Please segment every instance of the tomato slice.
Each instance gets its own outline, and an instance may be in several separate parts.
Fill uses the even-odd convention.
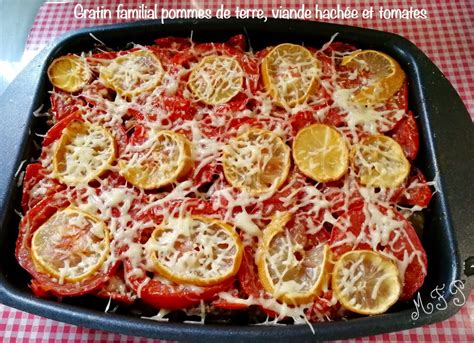
[[[232,47],[234,47],[242,51],[242,52],[245,51],[246,47],[246,39],[244,35],[242,34],[241,34],[240,34],[230,37],[226,43],[226,44]]]
[[[121,55],[121,52],[115,51],[110,51],[108,52],[102,52],[93,54],[89,57],[86,59],[113,59]]]
[[[255,256],[255,249],[247,245],[244,249],[243,257],[239,271],[237,275],[240,285],[240,287],[245,295],[250,296],[254,298],[258,298],[262,297],[266,298],[270,297],[265,291],[258,275],[258,271],[254,256]],[[278,314],[270,310],[260,306],[265,313],[270,317],[277,317]]]
[[[317,122],[313,114],[313,112],[309,111],[301,111],[290,117],[290,124],[292,129],[292,133],[294,137],[301,129]]]
[[[260,204],[256,204],[256,208],[252,211],[262,211],[262,216],[269,219],[276,211],[289,211],[304,194],[303,193],[302,188],[310,185],[305,177],[297,171],[292,171],[284,185],[270,197],[264,200]]]
[[[72,121],[77,120],[82,120],[80,112],[76,111],[63,118],[63,119],[50,128],[44,137],[43,142],[43,147],[44,147],[48,146],[61,137],[62,132]]]
[[[333,52],[342,53],[349,53],[354,51],[358,49],[353,45],[341,42],[331,42],[326,48],[323,52],[328,55],[332,54]]]
[[[158,38],[154,40],[155,45],[156,45],[161,48],[164,48],[176,50],[182,50],[191,47],[191,42],[189,38],[173,37],[164,37],[162,38]]]
[[[334,226],[331,233],[330,243],[333,254],[337,257],[341,256],[346,252],[353,250],[368,249],[387,253],[395,258],[399,263],[399,267],[407,262],[405,270],[401,270],[404,275],[404,284],[402,294],[399,300],[407,300],[413,297],[414,293],[420,288],[426,275],[427,267],[427,260],[426,253],[412,225],[396,210],[376,205],[366,204],[362,204],[359,207],[351,210],[344,215],[340,217],[338,221],[339,225]],[[394,229],[390,230],[388,236],[385,228],[379,223],[366,224],[366,212],[369,213],[374,210],[374,218],[377,214],[388,217],[400,224]],[[413,257],[411,262],[405,260],[411,256]],[[369,210],[367,206],[373,206]]]
[[[141,299],[145,302],[157,308],[174,309],[182,309],[192,307],[197,305],[202,301],[208,301],[215,297],[220,292],[226,290],[230,285],[226,283],[203,288],[202,292],[198,292],[193,289],[195,287],[177,286],[167,285],[157,281],[152,280],[141,289]]]
[[[68,116],[73,113],[79,111],[80,107],[85,105],[85,102],[79,97],[55,88],[53,92],[50,97],[51,107],[51,111],[56,122],[57,122]]]
[[[39,163],[33,163],[26,166],[25,175],[23,181],[23,191],[21,203],[22,208],[25,213],[45,197],[58,192],[66,187],[61,184],[55,179],[50,178],[46,169]],[[45,189],[45,193],[35,191],[40,185]]]
[[[60,284],[47,274],[38,269],[31,256],[31,241],[33,233],[49,218],[56,212],[68,206],[70,203],[66,194],[57,193],[44,199],[29,210],[20,222],[19,233],[16,244],[16,249],[15,254],[19,264],[31,274],[34,279],[31,285],[31,287],[35,294],[41,296],[51,294],[57,296],[77,296],[93,292],[100,288],[116,271],[118,264],[113,264],[106,270],[102,269],[90,276],[79,282]]]
[[[341,306],[339,302],[333,303],[333,290],[328,290],[321,295],[315,298],[311,307],[306,313],[309,320],[313,322],[317,321],[338,320],[341,316],[340,310]]]
[[[229,310],[240,310],[247,309],[249,306],[245,304],[237,302],[231,302],[220,298],[216,300],[214,300],[211,304],[211,306],[222,309]],[[233,297],[240,298],[240,293],[238,289],[235,288],[227,292],[232,294]]]
[[[419,134],[417,126],[416,121],[412,112],[408,112],[408,113],[393,130],[389,134],[393,139],[399,143],[408,159],[413,160],[416,158],[418,152],[419,146]]]
[[[260,281],[258,274],[257,267],[254,261],[255,252],[253,248],[249,246],[245,246],[241,266],[237,275],[242,289],[244,293],[248,296],[252,296],[256,298],[260,297],[264,292],[263,286]]]
[[[134,108],[129,108],[126,113],[141,123],[150,121],[154,122],[158,121],[161,125],[173,129],[177,124],[181,124],[185,121],[193,119],[197,111],[196,106],[189,100],[180,95],[166,96],[168,95],[163,95],[145,99],[139,99],[140,104],[147,102],[152,104],[151,111],[143,113]]]
[[[115,96],[115,92],[108,88],[101,82],[99,80],[95,80],[91,83],[86,85],[82,90],[79,96],[86,103],[92,106],[100,107],[105,110],[105,101],[112,101]]]
[[[227,290],[232,286],[234,279],[232,278],[215,285],[204,287],[200,287],[189,285],[181,285],[166,281],[164,282],[158,279],[145,276],[133,276],[130,260],[125,260],[124,264],[125,268],[125,276],[127,281],[130,286],[144,302],[156,308],[174,310],[188,308],[198,305],[202,301],[209,301],[215,298],[218,293]]]
[[[124,271],[122,266],[120,266],[115,274],[111,276],[109,280],[103,285],[95,295],[101,298],[107,299],[111,299],[126,305],[132,304],[134,302],[134,298],[132,295],[132,291],[126,282],[124,276]]]
[[[431,199],[433,194],[427,182],[427,180],[423,173],[416,167],[412,166],[409,177],[408,176],[407,184],[401,195],[399,199],[399,203],[403,205],[414,206],[419,206],[423,208],[427,207]]]

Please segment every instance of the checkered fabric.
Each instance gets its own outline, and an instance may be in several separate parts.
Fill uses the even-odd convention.
[[[337,3],[344,7],[349,6],[360,10],[373,6],[376,12],[381,7],[392,9],[396,8],[407,9],[411,7],[427,10],[428,16],[427,20],[414,20],[352,19],[332,21],[343,24],[372,28],[397,33],[409,39],[425,52],[439,67],[456,88],[474,120],[474,68],[470,61],[474,60],[474,3],[470,1],[412,1],[406,0],[368,1],[356,1],[331,0],[318,2],[320,8],[329,9],[336,8]],[[80,1],[65,1],[58,0],[47,2],[40,8],[27,42],[27,50],[39,50],[54,38],[65,32],[83,27],[114,23],[122,21],[115,18],[109,19],[74,19],[74,6],[79,3],[85,8],[95,8],[100,5],[113,10],[119,2],[127,8],[136,8],[142,4],[150,6],[156,3],[162,8],[211,8],[215,12],[222,2],[230,10],[237,6],[245,8],[263,8],[267,15],[271,16],[271,9],[281,5],[285,8],[299,8],[300,2],[291,0],[273,2],[265,0],[251,1],[207,1],[195,0],[154,2],[137,0],[129,1],[96,1],[92,0]],[[153,340],[116,334],[73,326],[33,315],[0,305],[0,335],[2,342],[61,341],[74,342],[150,342]],[[350,340],[346,342],[386,342],[425,341],[474,342],[474,292],[468,299],[467,304],[453,317],[443,322],[419,328],[394,333]],[[307,6],[315,6],[307,1]]]

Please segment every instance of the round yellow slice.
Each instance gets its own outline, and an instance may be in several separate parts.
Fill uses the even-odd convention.
[[[405,180],[409,173],[410,169],[410,164],[404,154],[403,150],[399,144],[393,139],[383,135],[376,135],[366,137],[353,147],[352,154],[352,162],[355,169],[358,172],[361,184],[374,187],[386,187],[391,188],[399,186]]]
[[[294,140],[293,145],[293,158],[300,171],[305,175],[318,182],[325,182],[337,180],[345,174],[348,168],[349,151],[342,135],[335,129],[329,126],[321,124],[314,124],[299,131]]]
[[[55,149],[53,157],[53,167],[54,175],[65,184],[73,185],[81,183],[86,183],[101,175],[104,171],[108,169],[115,156],[115,147],[114,140],[110,133],[103,127],[80,121],[73,121],[64,129]]]
[[[101,68],[99,78],[106,86],[111,88],[124,97],[132,97],[145,92],[151,91],[159,85],[164,75],[164,70],[160,61],[150,50],[138,50],[115,58],[109,65]]]
[[[263,237],[260,241],[256,256],[259,277],[265,290],[277,299],[289,304],[302,304],[311,302],[319,293],[328,273],[329,259],[330,250],[328,245],[322,244],[308,249],[295,239],[285,227],[291,218],[291,214],[278,212],[272,219],[271,223],[264,230]]]
[[[196,98],[206,104],[213,105],[226,103],[239,93],[242,89],[244,73],[242,68],[235,57],[211,55],[203,58],[191,71],[188,82],[188,87]]]
[[[393,96],[402,86],[406,77],[405,73],[399,64],[391,57],[381,52],[373,50],[362,50],[346,56],[342,60],[341,65],[350,67],[356,69],[368,71],[369,75],[368,84],[361,87],[355,94],[355,99],[359,102],[365,104],[375,104],[384,102]]]
[[[92,74],[84,58],[76,55],[66,55],[68,56],[63,56],[56,59],[51,63],[47,71],[48,77],[53,86],[70,93],[76,92],[80,90],[88,83],[91,78]]]
[[[278,189],[284,182],[288,175],[290,167],[290,148],[284,143],[282,139],[272,132],[266,130],[253,128],[235,138],[231,139],[224,149],[223,158],[223,164],[224,174],[228,182],[234,187],[251,194],[256,195]]]
[[[31,248],[33,261],[49,274],[57,278],[60,282],[79,282],[100,269],[109,253],[109,231],[103,221],[90,214],[71,206],[56,213],[34,232],[31,243]]]
[[[191,170],[193,165],[192,154],[192,144],[184,135],[171,131],[165,130],[163,131],[151,131],[149,136],[145,142],[139,146],[131,146],[123,155],[118,164],[121,174],[132,184],[143,189],[156,189],[172,183],[176,182],[183,177]]]
[[[201,216],[190,216],[177,218],[169,218],[165,227],[155,229],[145,248],[152,261],[157,272],[173,282],[191,284],[201,286],[210,286],[221,282],[236,274],[242,261],[243,245],[238,235],[231,226],[219,220]]]
[[[318,80],[320,69],[316,60],[309,50],[300,45],[285,43],[275,47],[264,57],[261,67],[261,72],[264,85],[266,89],[278,105],[284,107],[292,107],[305,102],[310,95],[314,93],[319,84]]]
[[[402,290],[402,286],[398,267],[392,260],[377,252],[366,250],[357,250],[348,252],[342,256],[335,264],[332,276],[332,287],[337,298],[344,307],[349,310],[360,314],[371,315],[383,313],[386,311],[398,300]]]

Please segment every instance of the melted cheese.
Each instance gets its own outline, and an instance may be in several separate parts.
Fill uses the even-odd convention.
[[[95,216],[106,223],[111,236],[110,255],[104,263],[104,270],[118,261],[130,261],[128,276],[143,279],[135,295],[140,299],[142,290],[152,279],[146,275],[155,272],[154,280],[169,284],[173,282],[158,274],[149,256],[150,251],[158,252],[168,267],[180,274],[199,273],[207,277],[213,277],[229,265],[228,254],[215,254],[218,244],[232,246],[232,240],[226,234],[190,220],[188,215],[191,197],[209,200],[216,212],[212,216],[224,221],[238,231],[245,246],[255,246],[277,205],[295,215],[309,234],[317,235],[327,225],[346,231],[350,224],[341,214],[349,210],[354,194],[359,194],[365,203],[363,210],[370,233],[356,236],[349,232],[332,247],[365,242],[375,250],[379,244],[394,248],[398,240],[403,237],[403,222],[389,210],[387,215],[381,213],[379,206],[392,208],[394,204],[389,200],[396,190],[382,188],[378,193],[372,188],[360,186],[357,181],[359,176],[351,169],[338,187],[324,187],[289,177],[277,192],[275,179],[265,180],[271,191],[257,194],[237,190],[220,177],[206,192],[194,177],[210,166],[222,168],[224,151],[240,148],[241,153],[233,154],[230,162],[242,184],[257,176],[271,160],[272,142],[268,139],[255,140],[258,144],[235,145],[229,140],[247,132],[253,126],[248,124],[230,127],[231,119],[254,118],[263,129],[270,131],[285,144],[290,144],[294,136],[291,120],[298,112],[309,111],[319,121],[324,121],[336,110],[343,119],[343,127],[339,128],[350,143],[357,143],[361,133],[377,134],[386,131],[404,115],[403,110],[389,110],[374,106],[364,107],[352,101],[356,88],[342,88],[339,79],[356,80],[358,71],[339,72],[335,65],[345,53],[332,52],[326,74],[316,65],[299,64],[289,65],[286,58],[278,57],[275,81],[279,90],[296,98],[302,97],[294,83],[310,84],[314,77],[320,78],[321,90],[310,95],[304,102],[282,110],[266,92],[250,90],[259,78],[242,65],[234,69],[235,58],[221,59],[215,70],[222,71],[219,80],[241,80],[239,90],[251,106],[223,110],[217,106],[199,104],[200,98],[213,98],[218,93],[232,94],[234,81],[216,84],[210,69],[202,68],[193,76],[202,92],[197,99],[186,83],[199,61],[190,60],[189,66],[176,65],[172,68],[162,61],[160,65],[153,59],[150,66],[138,65],[132,59],[120,65],[110,60],[96,59],[98,70],[119,71],[93,83],[98,88],[112,84],[123,89],[113,98],[90,85],[86,98],[89,104],[77,103],[85,121],[105,128],[119,143],[125,134],[119,128],[130,129],[137,121],[152,134],[141,144],[119,147],[120,158],[126,156],[130,164],[147,162],[157,142],[155,132],[167,130],[183,133],[192,143],[191,157],[194,163],[192,171],[183,181],[171,184],[161,192],[148,192],[127,183],[123,185],[112,182],[108,177],[96,178],[98,185],[93,187],[84,182],[73,186],[79,196],[73,197],[70,185],[64,192],[79,209]],[[288,316],[296,323],[308,323],[307,313],[311,308],[317,319],[328,320],[326,312],[321,304],[287,305],[264,293],[257,298],[240,299],[230,292],[220,292],[219,298],[229,302],[260,306],[277,313],[277,318],[264,324],[275,324]],[[82,136],[74,139],[66,160],[72,163],[68,173],[83,178],[89,169],[102,168],[99,159],[91,151],[102,146],[100,137],[91,134],[94,139]],[[197,108],[193,118],[170,120],[170,113],[157,104],[157,99],[173,95],[186,97]],[[58,141],[42,149],[41,162],[46,171],[46,178],[31,189],[31,196],[40,197],[45,194],[54,175],[52,165],[54,153],[58,145]],[[416,260],[423,266],[422,253],[408,240],[409,246],[399,259],[385,249],[382,253],[396,262],[402,276],[410,263]],[[143,244],[142,233],[155,230],[158,225],[169,228],[159,241]],[[189,54],[195,53],[201,57],[218,56],[221,52],[216,48],[200,54],[192,41]],[[282,292],[301,289],[301,285],[293,280],[280,284]],[[199,253],[180,253],[176,245],[199,246]],[[208,307],[203,303],[188,313],[200,315],[203,323]],[[298,262],[280,255],[291,249],[286,245],[276,257],[290,265]],[[126,121],[130,109],[138,111],[144,116]],[[245,53],[238,61],[255,60],[254,53]],[[330,308],[338,303],[334,296],[323,303]],[[168,311],[161,311],[150,319],[163,320]],[[115,175],[120,169],[113,164],[106,167]],[[197,293],[203,291],[199,286],[185,285]],[[313,54],[316,60],[327,46]],[[152,69],[161,74],[161,65],[164,75],[153,76]],[[127,292],[123,285],[118,285],[121,292]],[[338,214],[330,212],[337,205]],[[63,282],[65,274],[57,279]],[[170,206],[174,202],[182,205]]]
[[[74,184],[88,182],[102,173],[109,165],[114,157],[115,152],[113,139],[106,130],[99,126],[86,124],[81,122],[74,122],[64,129],[60,139],[56,146],[53,161],[54,175],[63,182],[69,184]]]

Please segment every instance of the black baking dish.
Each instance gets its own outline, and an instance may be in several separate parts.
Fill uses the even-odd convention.
[[[415,45],[400,36],[378,31],[324,23],[280,20],[222,20],[212,19],[199,21],[193,20],[168,21],[164,24],[154,21],[121,24],[85,29],[68,34],[42,51],[15,80],[1,97],[0,110],[2,121],[0,128],[0,176],[0,249],[3,253],[0,263],[0,301],[9,306],[50,318],[82,326],[134,335],[166,339],[201,341],[237,341],[255,339],[261,341],[318,340],[350,338],[407,329],[443,320],[460,310],[453,300],[462,300],[461,295],[448,287],[457,280],[465,281],[464,294],[468,295],[472,286],[469,267],[472,263],[474,222],[473,208],[474,200],[474,142],[473,127],[467,111],[454,89],[437,68]],[[19,218],[15,213],[21,197],[21,187],[16,186],[22,162],[32,157],[33,135],[41,126],[44,119],[34,117],[31,113],[43,104],[47,107],[49,84],[45,70],[53,58],[66,53],[92,50],[97,42],[91,34],[112,48],[125,48],[129,42],[149,44],[156,38],[170,35],[188,37],[192,34],[195,41],[223,41],[235,34],[243,33],[247,36],[252,48],[257,49],[283,42],[295,42],[317,47],[328,41],[334,33],[339,33],[336,40],[353,44],[359,47],[385,51],[399,61],[409,78],[410,107],[417,117],[421,138],[418,164],[429,179],[436,179],[439,191],[435,195],[428,211],[422,241],[428,255],[428,276],[418,298],[425,307],[429,303],[438,303],[430,315],[420,308],[418,319],[413,301],[398,305],[386,314],[349,320],[314,324],[314,335],[307,325],[267,326],[221,325],[217,324],[201,325],[152,321],[128,314],[104,313],[105,305],[99,299],[83,298],[62,302],[35,298],[28,287],[29,276],[15,261],[14,250]],[[437,294],[431,293],[437,286],[439,290],[443,285],[447,286]]]

